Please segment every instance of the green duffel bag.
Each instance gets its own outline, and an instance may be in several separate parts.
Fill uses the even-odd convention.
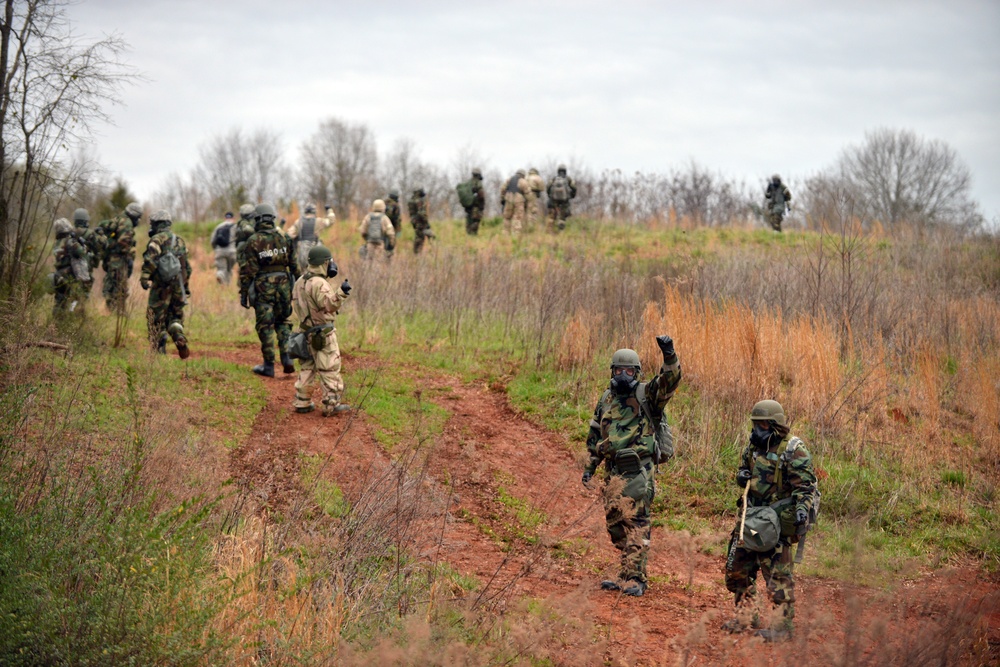
[[[766,552],[774,549],[778,542],[781,534],[781,526],[778,515],[771,506],[763,506],[759,507],[748,507],[746,514],[743,532],[743,547],[749,550],[757,552]]]

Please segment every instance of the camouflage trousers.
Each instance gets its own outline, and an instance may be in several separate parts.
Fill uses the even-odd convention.
[[[571,216],[570,202],[553,202],[548,202],[546,227],[548,232],[555,232],[557,228],[561,230],[565,229],[567,219]]]
[[[516,236],[522,232],[525,215],[525,201],[524,196],[519,194],[513,197],[508,194],[504,207],[503,216],[503,226],[504,232]]]
[[[131,275],[133,264],[128,258],[116,256],[107,259],[104,264],[105,274],[103,284],[102,293],[108,308],[113,313],[123,313],[129,293],[129,279]]]
[[[614,546],[621,552],[619,574],[621,580],[633,580],[647,583],[647,568],[648,554],[651,535],[650,510],[654,494],[652,483],[648,486],[644,497],[638,500],[621,495],[620,489],[613,484],[605,487],[604,500],[607,530]]]
[[[53,318],[60,318],[70,313],[82,316],[85,312],[84,305],[85,301],[83,284],[74,278],[59,276],[60,284],[55,288],[54,295]]]
[[[752,597],[757,593],[755,584],[758,572],[762,571],[765,583],[774,604],[782,607],[785,617],[790,619],[793,615],[794,596],[793,562],[793,547],[782,539],[775,548],[766,552],[757,552],[733,546],[738,537],[738,525],[731,536],[725,570],[725,582],[728,590],[734,594],[738,605],[744,598]]]
[[[164,351],[168,335],[179,349],[184,348],[187,344],[187,340],[183,333],[183,329],[179,327],[171,327],[174,323],[183,324],[183,310],[185,303],[184,293],[180,285],[176,282],[168,285],[160,285],[155,283],[150,287],[147,311],[147,322],[149,339],[154,350]]]
[[[533,232],[536,225],[540,228],[543,223],[544,214],[543,210],[541,197],[540,193],[533,193],[528,195],[526,203],[526,231]]]
[[[782,224],[784,212],[781,209],[776,211],[769,208],[765,211],[766,219],[774,231],[782,232]]]
[[[215,251],[215,261],[217,281],[221,284],[227,285],[230,283],[233,273],[233,269],[236,264],[236,248],[231,246],[227,248],[217,248]]]
[[[428,237],[427,234],[431,228],[427,221],[418,221],[413,221],[413,225],[415,232],[414,244],[413,246],[415,255],[421,252]]]
[[[468,235],[477,235],[483,215],[483,210],[477,206],[475,206],[466,210],[466,231]]]
[[[261,344],[261,350],[264,362],[273,364],[275,360],[275,335],[281,351],[285,349],[291,332],[289,318],[292,314],[291,297],[292,284],[287,273],[280,272],[256,278],[254,284],[256,293],[254,306],[255,312],[255,328]]]
[[[294,408],[306,408],[313,405],[311,395],[312,384],[318,379],[322,389],[322,402],[325,408],[331,408],[339,404],[344,391],[344,382],[341,373],[341,357],[335,330],[331,329],[326,335],[324,347],[320,351],[313,350],[313,360],[300,360],[298,380],[295,385],[296,392],[293,404]]]

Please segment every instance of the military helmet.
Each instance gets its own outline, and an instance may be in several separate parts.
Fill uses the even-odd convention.
[[[84,208],[77,208],[73,213],[73,223],[79,227],[85,227],[88,225],[90,218],[88,211]]]
[[[385,202],[381,199],[375,199],[372,204],[372,211],[381,213],[385,211],[386,207]]]
[[[262,203],[257,205],[254,211],[254,215],[257,220],[268,218],[272,220],[277,217],[276,210],[273,205],[266,203]]]
[[[533,167],[529,169],[528,173],[531,175],[538,175],[539,173],[537,169]]]
[[[516,176],[523,177],[525,177],[526,173],[524,169],[518,169],[516,172]]]
[[[624,348],[616,351],[612,357],[610,367],[613,369],[617,367],[633,367],[641,370],[641,362],[637,353],[631,349]]]
[[[309,214],[315,214],[316,212],[316,208],[314,204],[312,203],[307,203],[304,208],[304,213]]]
[[[390,190],[388,194],[389,198],[398,201],[400,193],[399,193],[398,189],[394,188]]]
[[[136,219],[142,216],[143,211],[142,206],[136,202],[131,202],[126,206],[124,211],[127,216],[133,219]]]
[[[330,250],[321,244],[317,244],[310,249],[308,253],[308,262],[310,266],[321,266],[332,259],[332,254]]]
[[[560,173],[564,173],[567,171],[567,167],[564,163],[560,163],[557,168],[557,172]]]
[[[782,426],[786,425],[786,418],[781,404],[773,400],[763,400],[756,403],[752,408],[750,417],[752,421],[768,421]]]
[[[482,172],[480,168],[477,167],[472,169],[471,175],[475,178],[483,179],[482,178]]]
[[[67,218],[59,218],[53,222],[53,228],[54,232],[57,237],[69,234],[73,232],[73,225]]]
[[[771,177],[771,182],[776,185],[780,184],[781,183],[781,179],[779,174],[773,174]]]
[[[421,197],[426,195],[425,191],[423,187],[418,187],[413,190],[413,194],[416,196]]]
[[[165,223],[169,224],[172,223],[172,219],[171,215],[166,209],[160,209],[149,215],[150,223]]]

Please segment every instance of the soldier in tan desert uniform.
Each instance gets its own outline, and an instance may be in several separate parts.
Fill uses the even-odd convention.
[[[530,189],[527,198],[526,206],[527,226],[528,231],[533,230],[536,224],[541,227],[544,216],[541,198],[546,188],[545,182],[536,168],[530,168],[528,174],[527,179]]]
[[[335,317],[352,289],[350,283],[345,279],[338,288],[332,287],[329,280],[337,275],[337,267],[333,262],[330,250],[320,244],[310,250],[307,258],[308,268],[294,284],[292,297],[293,311],[300,322],[299,326],[302,331],[311,332],[309,337],[312,359],[301,360],[299,378],[295,385],[295,397],[293,403],[296,412],[307,413],[315,409],[311,396],[311,385],[318,377],[322,390],[322,416],[329,416],[350,410],[349,406],[340,402],[344,391],[344,383],[341,373],[341,357],[334,324]]]
[[[299,266],[306,266],[309,250],[314,246],[322,242],[319,237],[319,232],[331,226],[335,220],[335,214],[328,206],[326,210],[327,217],[317,217],[315,204],[307,203],[304,207],[303,214],[284,232],[294,241],[296,252],[296,258]]]
[[[395,228],[385,213],[386,205],[382,199],[376,199],[373,203],[370,211],[360,223],[357,231],[362,235],[366,242],[364,255],[367,259],[371,260],[382,256],[383,250],[387,253],[391,253],[395,245]]]
[[[515,174],[501,185],[500,198],[503,214],[503,232],[517,236],[521,233],[525,216],[525,205],[530,188],[523,169],[518,169]]]

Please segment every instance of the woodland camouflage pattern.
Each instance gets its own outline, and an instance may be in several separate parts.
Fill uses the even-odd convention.
[[[160,352],[164,351],[168,335],[172,338],[179,351],[187,348],[187,340],[182,330],[170,328],[173,323],[183,324],[183,310],[189,291],[188,285],[192,271],[189,261],[186,245],[182,238],[172,233],[169,226],[151,237],[143,256],[143,262],[140,278],[142,284],[149,286],[149,293],[147,311],[147,320],[149,340],[153,347]],[[157,261],[165,248],[170,249],[180,262],[181,269],[180,278],[165,282],[158,276]]]
[[[116,313],[123,313],[129,290],[128,281],[132,274],[135,258],[135,227],[131,219],[124,212],[112,219],[101,221],[97,230],[103,246],[103,266],[105,274],[102,292],[109,310]]]
[[[478,177],[472,177],[472,183],[473,191],[475,195],[475,199],[472,205],[467,209],[465,209],[466,217],[466,232],[470,235],[477,235],[483,216],[485,208],[485,193],[482,179]]]
[[[408,210],[411,223],[415,231],[414,247],[414,253],[419,253],[422,249],[425,243],[430,227],[428,209],[428,203],[426,198],[426,194],[419,194],[415,191],[411,196],[408,202]]]
[[[401,227],[401,211],[398,202],[387,196],[384,201],[386,205],[385,214],[389,220],[393,227],[396,235],[398,238]]]
[[[733,546],[738,537],[739,525],[734,529],[727,554],[733,555],[727,561],[725,572],[726,587],[735,595],[737,604],[756,593],[755,582],[759,570],[761,570],[773,603],[780,606],[786,619],[790,622],[794,615],[793,545],[800,540],[794,533],[794,516],[797,509],[811,510],[813,497],[817,482],[810,454],[804,444],[798,444],[790,455],[790,460],[782,467],[779,454],[785,451],[793,436],[781,427],[773,427],[776,431],[766,452],[757,450],[752,444],[748,444],[741,457],[741,468],[752,471],[748,501],[749,506],[769,505],[786,498],[792,498],[793,502],[778,510],[782,525],[782,536],[776,548],[767,552],[756,552]],[[775,483],[779,465],[782,469],[780,486]]]
[[[57,238],[53,249],[55,281],[55,302],[53,310],[53,315],[60,315],[65,312],[74,301],[81,302],[85,295],[86,285],[76,278],[71,265],[72,260],[88,259],[87,248],[75,234],[71,233]]]
[[[273,364],[275,359],[275,334],[280,348],[284,350],[291,332],[289,318],[292,312],[292,285],[299,272],[291,240],[282,232],[275,227],[273,220],[261,219],[256,226],[257,231],[247,240],[244,249],[245,266],[241,268],[240,282],[241,296],[247,296],[252,283],[255,291],[255,326],[260,342],[264,362]]]
[[[622,398],[610,391],[605,391],[595,408],[587,440],[587,449],[590,459],[584,471],[593,474],[602,462],[609,477],[620,476],[614,465],[615,455],[624,448],[636,449],[648,480],[645,494],[639,499],[605,496],[606,525],[613,544],[621,553],[619,579],[647,583],[647,565],[650,536],[650,508],[655,492],[652,473],[652,458],[655,446],[655,426],[647,421],[633,389],[630,395]],[[666,404],[672,397],[681,379],[679,359],[675,356],[661,366],[659,372],[646,386],[646,399],[652,415],[661,414]],[[622,512],[622,504],[628,505],[630,500],[634,502],[634,517],[627,516],[632,512]]]

